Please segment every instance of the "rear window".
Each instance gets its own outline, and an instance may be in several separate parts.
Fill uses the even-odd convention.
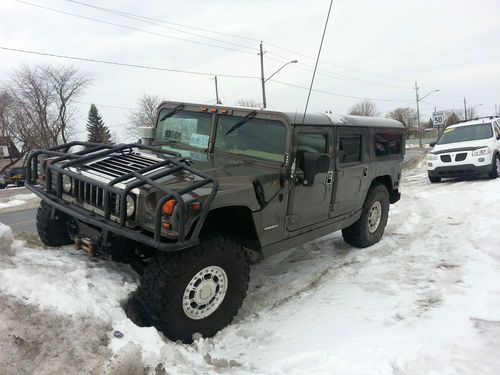
[[[381,133],[383,134],[375,134],[375,152],[376,156],[380,157],[401,154],[402,144],[402,138],[401,134]]]
[[[460,142],[471,141],[491,138],[493,135],[492,127],[490,123],[485,124],[471,125],[466,126],[456,127],[450,127],[446,128],[441,136],[436,144],[446,144]]]

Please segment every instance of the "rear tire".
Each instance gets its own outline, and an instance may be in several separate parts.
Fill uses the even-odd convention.
[[[233,237],[220,233],[213,233],[201,239],[200,244],[193,248],[171,253],[161,253],[154,257],[144,269],[140,286],[136,294],[135,299],[145,321],[157,327],[171,340],[181,340],[186,343],[192,342],[194,333],[199,333],[204,337],[211,337],[231,322],[241,306],[247,292],[249,277],[249,264],[245,250]]]
[[[492,179],[498,178],[500,174],[500,158],[499,154],[496,154],[492,163],[492,169],[489,173],[489,177]]]
[[[342,230],[344,241],[353,246],[363,248],[370,246],[380,241],[382,237],[388,219],[389,205],[389,195],[385,185],[377,183],[371,187],[367,194],[363,207],[361,217],[354,223],[350,226]]]
[[[439,177],[431,176],[429,175],[428,177],[430,182],[433,183],[437,183],[441,181],[441,178]]]
[[[51,218],[52,214],[52,207],[48,205],[45,201],[41,201],[37,212],[36,221],[37,230],[40,238],[43,244],[54,247],[66,245],[73,243],[69,235],[69,222],[72,220],[68,215],[56,210],[53,218]]]

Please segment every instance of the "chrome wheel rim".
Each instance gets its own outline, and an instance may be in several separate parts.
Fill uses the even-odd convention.
[[[378,228],[381,221],[382,213],[382,207],[380,202],[376,200],[376,203],[375,201],[370,209],[368,217],[368,228],[370,233],[374,233]]]
[[[224,299],[227,291],[228,281],[227,276],[224,270],[217,266],[208,266],[197,272],[189,282],[184,292],[182,303],[184,313],[191,319],[196,320],[204,319],[216,311]]]

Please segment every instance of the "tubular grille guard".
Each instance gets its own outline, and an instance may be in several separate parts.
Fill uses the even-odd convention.
[[[108,145],[75,141],[47,149],[37,150],[31,153],[27,159],[27,170],[26,187],[35,193],[52,206],[82,221],[103,227],[103,231],[111,231],[161,250],[178,250],[190,247],[198,243],[198,236],[205,221],[210,207],[218,190],[218,181],[211,176],[188,165],[182,161],[180,154],[141,144],[130,144]],[[105,183],[71,171],[66,168],[83,166],[88,163],[107,156],[123,154],[128,155],[135,150],[146,150],[165,155],[163,160],[124,174]],[[145,185],[149,185],[165,194],[156,205],[154,212],[154,238],[126,227],[127,222],[126,205],[127,195],[131,190]],[[62,200],[62,182],[64,174],[75,180],[90,184],[103,190],[103,202],[104,220],[84,212],[78,206],[73,209],[68,207],[68,203]],[[187,215],[185,203],[181,196],[211,183],[211,191],[203,205],[190,237],[186,239],[185,222]],[[177,243],[161,241],[161,224],[162,206],[168,199],[175,199],[177,203],[177,218],[179,226]],[[172,190],[158,184],[156,180],[178,172],[186,172],[199,178],[190,185],[177,191]],[[45,190],[37,185],[39,158],[42,154],[48,157],[55,157],[47,167]],[[113,206],[119,215],[119,224],[112,221],[111,216],[112,196],[118,197],[119,207]],[[85,146],[84,150],[72,153],[67,152],[74,146]],[[124,184],[125,188],[121,189],[116,187],[118,183]],[[55,177],[55,193],[52,184],[53,174]]]

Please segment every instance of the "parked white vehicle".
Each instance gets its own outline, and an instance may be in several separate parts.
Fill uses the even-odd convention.
[[[470,176],[476,176],[488,174],[490,178],[497,178],[500,174],[500,118],[489,117],[463,122],[447,127],[436,143],[430,143],[434,148],[428,155],[426,161],[429,179],[432,183],[441,181],[442,178],[448,178]]]

